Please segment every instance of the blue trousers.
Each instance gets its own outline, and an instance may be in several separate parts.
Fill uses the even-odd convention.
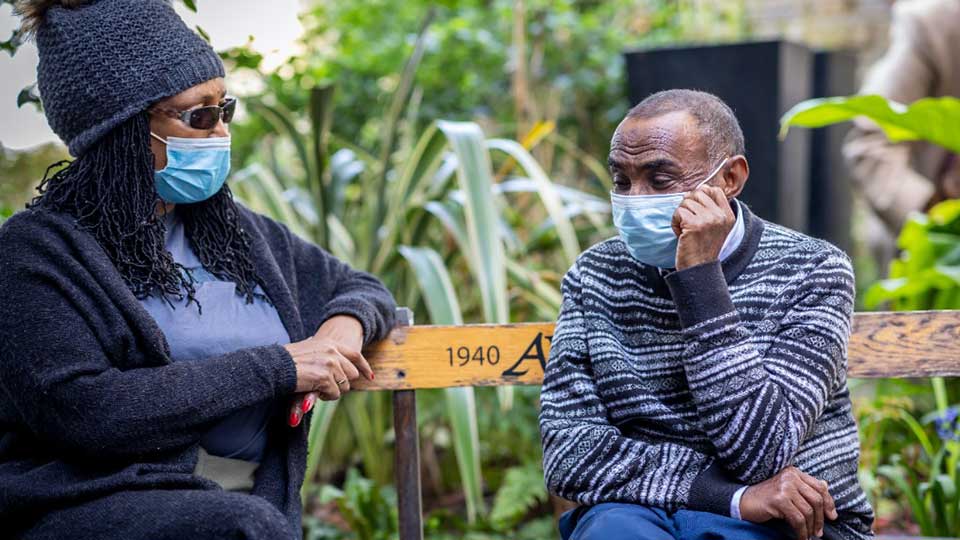
[[[582,507],[566,512],[560,519],[559,527],[562,540],[788,540],[787,536],[768,526],[709,513],[686,510],[682,510],[672,513],[658,508],[622,503],[603,503],[590,507]]]

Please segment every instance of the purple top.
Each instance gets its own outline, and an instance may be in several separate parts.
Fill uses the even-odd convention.
[[[200,305],[192,303],[187,307],[185,298],[179,301],[172,300],[173,306],[161,298],[149,297],[141,302],[166,335],[173,361],[199,361],[241,349],[275,344],[284,345],[291,341],[275,308],[268,301],[262,289],[258,285],[252,305],[236,294],[234,283],[220,280],[205,270],[187,240],[182,222],[175,211],[164,218],[167,230],[166,247],[176,261],[188,269],[196,280],[196,298]],[[257,462],[262,460],[267,441],[267,423],[273,404],[270,400],[237,411],[214,425],[201,439],[200,444],[211,455]]]

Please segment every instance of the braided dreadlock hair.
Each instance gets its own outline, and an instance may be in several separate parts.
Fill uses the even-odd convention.
[[[40,194],[28,204],[28,208],[44,208],[74,216],[80,227],[90,233],[104,250],[136,298],[159,297],[171,303],[171,298],[195,303],[195,281],[188,271],[175,261],[165,247],[166,226],[157,214],[159,198],[154,186],[154,157],[150,149],[148,113],[142,112],[121,123],[74,161],[62,161],[51,165],[37,189]],[[250,240],[239,222],[239,211],[228,186],[224,185],[220,192],[202,203],[178,206],[177,211],[183,221],[187,238],[204,268],[219,279],[235,283],[238,295],[245,297],[247,303],[252,303],[254,289],[260,280],[252,263]]]

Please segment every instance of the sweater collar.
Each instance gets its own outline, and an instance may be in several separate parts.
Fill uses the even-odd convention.
[[[731,204],[736,215],[735,223],[728,234],[722,247],[719,254],[719,259],[723,261],[727,260],[732,253],[738,248],[741,243],[744,236],[745,227],[744,224],[743,213],[740,209],[740,203],[734,199]]]

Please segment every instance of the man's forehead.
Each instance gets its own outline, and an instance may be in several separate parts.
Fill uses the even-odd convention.
[[[696,130],[696,122],[693,116],[685,111],[676,111],[648,118],[638,117],[626,117],[617,128],[614,134],[614,139],[624,142],[645,142],[644,139],[650,138],[655,139],[664,137],[679,138],[693,135]]]
[[[676,159],[685,157],[689,158],[691,152],[697,152],[704,149],[695,118],[685,111],[676,111],[648,118],[629,117],[623,120],[614,133],[611,143],[610,161],[615,162],[637,157],[641,154],[653,158],[658,154],[670,154]]]

